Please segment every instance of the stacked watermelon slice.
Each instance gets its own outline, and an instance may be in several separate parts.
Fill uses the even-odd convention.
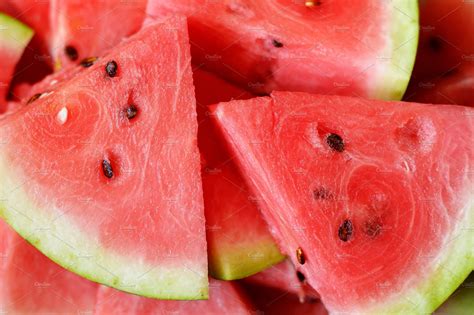
[[[421,1],[419,22],[417,0],[371,1],[172,1],[158,0],[82,2],[73,0],[29,1],[8,0],[0,6],[0,165],[0,312],[28,314],[44,313],[145,314],[301,314],[422,314],[434,312],[474,312],[468,277],[474,267],[474,108],[466,106],[474,103],[472,56],[474,6],[465,2]],[[463,29],[467,36],[460,38],[456,29]],[[457,15],[456,28],[450,16]]]

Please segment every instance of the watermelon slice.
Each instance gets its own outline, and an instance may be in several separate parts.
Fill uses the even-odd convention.
[[[470,64],[466,64],[456,68],[440,77],[432,81],[420,82],[415,92],[407,96],[405,100],[414,101],[425,103],[446,104],[456,104],[461,105],[474,106],[474,65]]]
[[[50,5],[51,19],[51,31],[53,35],[50,41],[50,49],[55,61],[55,68],[58,69],[72,63],[76,64],[85,58],[99,56],[117,44],[125,37],[132,35],[140,29],[145,18],[146,0],[121,1],[111,0],[92,1],[72,0],[65,1],[61,0],[52,0]]]
[[[93,312],[96,301],[97,284],[86,280],[62,268],[43,255],[13,231],[4,222],[0,220],[0,279],[0,313],[5,314],[37,314],[56,313],[67,314]]]
[[[252,306],[238,286],[231,282],[225,282],[210,279],[210,299],[207,301],[164,301],[149,299],[128,294],[106,287],[102,287],[99,291],[94,315],[126,314],[130,315],[155,314],[175,314],[198,315],[202,314],[211,315],[215,314],[250,315],[252,312]]]
[[[194,76],[199,124],[199,145],[203,162],[202,174],[207,232],[209,267],[210,272],[215,278],[227,280],[240,279],[256,273],[284,259],[272,237],[258,209],[254,199],[242,177],[214,127],[210,118],[207,105],[234,99],[247,99],[253,96],[249,93],[228,83],[205,71],[195,69]]]
[[[319,96],[300,93],[277,92],[269,97],[220,104],[215,111],[216,119],[237,155],[240,166],[265,205],[262,210],[283,248],[311,285],[318,291],[329,311],[336,313],[428,313],[433,311],[462,283],[474,266],[474,172],[474,151],[472,145],[474,130],[474,108],[458,106],[435,106],[410,103],[393,103],[335,96]]]
[[[4,112],[5,108],[7,92],[14,72],[15,67],[28,43],[31,39],[33,35],[33,31],[25,25],[9,16],[5,14],[0,13],[0,58],[1,62],[0,69],[0,113]]]
[[[474,310],[474,273],[472,273],[466,280],[453,294],[440,308],[436,310],[435,315],[470,315]]]
[[[89,279],[126,291],[150,297],[172,299],[201,299],[207,297],[207,262],[205,232],[194,95],[187,29],[185,19],[177,18],[150,26],[129,40],[116,47],[114,51],[60,87],[0,122],[0,142],[2,146],[0,156],[0,215],[20,234],[49,257],[64,267]]]
[[[146,12],[153,17],[178,13],[188,15],[193,57],[196,63],[250,88],[259,93],[267,93],[273,90],[284,90],[356,95],[385,99],[401,99],[408,83],[415,57],[418,37],[418,10],[416,1],[397,0],[387,1],[317,1],[289,0],[267,1],[220,1],[186,0],[177,2],[170,0],[149,0]]]

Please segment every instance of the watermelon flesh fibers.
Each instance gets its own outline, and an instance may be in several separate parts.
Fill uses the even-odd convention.
[[[98,294],[97,303],[94,314],[99,315],[122,314],[132,315],[153,314],[161,315],[170,314],[175,314],[198,315],[202,314],[217,315],[223,314],[242,315],[248,315],[252,313],[252,306],[238,286],[234,283],[214,280],[210,279],[210,299],[207,301],[166,301],[149,299],[124,293],[107,287],[101,287]]]
[[[197,125],[187,29],[185,19],[177,18],[151,25],[132,38],[117,46],[116,50],[52,92],[0,121],[0,141],[2,145],[0,161],[0,215],[20,234],[49,257],[67,269],[94,281],[122,290],[145,296],[169,299],[202,299],[207,297],[207,259],[199,155],[197,144]]]
[[[1,62],[0,69],[0,114],[5,111],[7,93],[14,72],[15,66],[20,59],[26,46],[27,46],[33,35],[33,31],[25,25],[9,16],[0,12],[0,58]]]
[[[283,90],[366,96],[370,98],[391,99],[400,99],[406,89],[415,58],[418,35],[418,10],[416,1],[397,0],[393,1],[323,1],[312,7],[306,6],[304,0],[252,1],[248,0],[226,1],[185,0],[179,2],[168,0],[149,0],[147,10],[148,15],[158,17],[176,14],[188,15],[194,62],[208,69],[259,93],[268,93],[274,90]]]
[[[209,266],[210,272],[215,278],[227,280],[239,279],[258,272],[284,259],[272,237],[247,186],[238,170],[234,164],[223,142],[210,119],[208,105],[233,99],[245,99],[252,98],[251,94],[224,81],[205,71],[196,68],[194,75],[199,126],[199,145],[203,162],[202,174],[205,208]]]
[[[8,314],[40,314],[53,313],[70,314],[83,312],[93,312],[95,305],[98,285],[84,279],[62,268],[50,260],[23,239],[4,222],[0,220],[0,312]]]
[[[474,110],[469,107],[443,105],[439,106],[410,103],[393,103],[335,96],[321,96],[299,93],[277,92],[268,97],[219,104],[214,112],[217,122],[231,145],[250,184],[266,206],[261,209],[282,247],[308,281],[318,292],[329,311],[336,313],[428,313],[433,311],[462,283],[474,266],[473,249],[474,203],[474,150],[472,145]]]

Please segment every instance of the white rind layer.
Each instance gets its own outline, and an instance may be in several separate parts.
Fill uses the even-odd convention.
[[[99,245],[93,235],[82,233],[80,227],[69,221],[59,208],[47,209],[39,209],[22,187],[29,183],[18,181],[8,165],[4,157],[0,157],[0,216],[24,238],[47,256],[65,268],[88,279],[128,292],[139,295],[153,298],[179,300],[189,300],[206,299],[208,295],[208,282],[207,269],[202,266],[197,266],[190,262],[180,261],[181,268],[174,267],[171,262],[168,266],[152,265],[139,259],[139,257],[127,257],[128,253],[121,255],[107,250]]]

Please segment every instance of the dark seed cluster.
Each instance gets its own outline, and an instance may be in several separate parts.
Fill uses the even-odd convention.
[[[345,220],[340,226],[338,232],[339,239],[345,242],[349,241],[352,237],[353,231],[353,226],[351,221],[349,220]]]
[[[298,247],[298,249],[296,251],[296,257],[299,264],[304,265],[306,261],[306,259],[302,249],[300,248],[302,247]]]
[[[299,271],[296,272],[297,277],[300,282],[304,282],[306,278],[305,277],[303,273]]]
[[[82,60],[81,59],[80,65],[85,68],[91,67],[98,59],[97,57],[89,57]]]
[[[125,113],[126,117],[130,120],[134,118],[135,118],[138,113],[138,108],[134,105],[130,105],[125,109]]]
[[[65,47],[65,52],[68,57],[71,61],[75,61],[77,60],[79,56],[78,57],[78,52],[76,48],[68,45],[68,46]]]
[[[103,173],[107,178],[111,179],[114,175],[114,173],[111,165],[109,161],[107,160],[103,160],[102,163],[102,167]]]
[[[117,75],[118,67],[117,63],[113,60],[111,61],[110,61],[106,64],[105,69],[106,72],[109,77],[114,77]]]
[[[338,152],[343,152],[345,148],[345,145],[343,140],[338,134],[332,133],[328,135],[326,141],[330,148]]]
[[[282,43],[279,41],[275,39],[272,40],[272,45],[277,48],[282,48],[284,46],[283,43]]]

